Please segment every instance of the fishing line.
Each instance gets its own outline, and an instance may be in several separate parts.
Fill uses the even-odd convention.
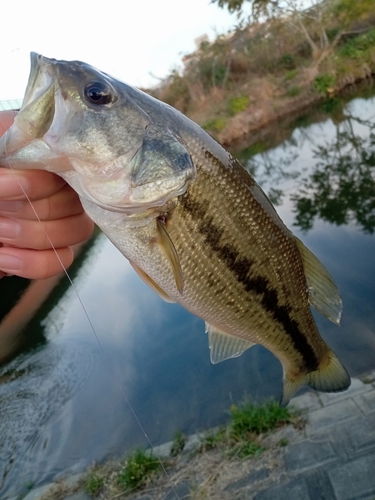
[[[45,235],[51,247],[55,254],[57,259],[67,278],[83,310],[89,325],[95,337],[103,357],[109,369],[116,380],[116,376],[100,341],[96,331],[76,287],[62,261],[39,216],[33,204],[22,185],[17,176],[16,171],[12,166],[10,161],[7,160],[10,169],[21,189],[31,208],[36,218],[41,225]],[[152,451],[154,454],[154,446],[145,430],[132,405],[122,385],[118,382],[116,382],[135,420]],[[161,459],[158,455],[155,455],[163,471],[163,473],[170,481],[170,477]],[[171,488],[178,500],[181,500],[173,484]],[[5,145],[5,153],[7,153],[6,144]]]

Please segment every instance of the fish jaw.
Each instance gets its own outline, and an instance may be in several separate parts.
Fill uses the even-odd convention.
[[[179,138],[171,133],[167,128],[153,124],[152,119],[135,103],[127,92],[127,86],[84,63],[53,60],[32,52],[30,76],[23,103],[14,123],[0,140],[0,164],[5,167],[43,169],[56,173],[65,179],[81,197],[107,210],[120,211],[130,215],[165,205],[171,199],[185,192],[189,183],[196,175],[196,170],[186,149]],[[102,107],[88,101],[86,89],[95,85],[105,87],[112,98],[111,102]]]

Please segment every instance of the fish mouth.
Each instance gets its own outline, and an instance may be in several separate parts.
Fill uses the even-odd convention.
[[[8,164],[15,168],[36,169],[43,169],[58,172],[73,168],[67,158],[56,154],[52,149],[43,139],[44,135],[48,132],[54,120],[56,108],[55,103],[57,81],[57,71],[54,64],[55,60],[47,58],[39,54],[32,52],[30,73],[25,93],[20,111],[15,117],[14,123],[7,131],[0,140],[0,158],[6,158]]]
[[[84,63],[63,61],[48,58],[36,53],[31,53],[31,69],[22,105],[13,124],[0,141],[0,161],[15,168],[44,169],[60,175],[80,196],[106,210],[130,215],[165,205],[169,200],[186,192],[189,182],[196,177],[196,169],[183,142],[166,127],[155,125],[140,103],[134,102],[127,92],[127,86]],[[92,81],[105,82],[115,95],[114,104],[98,108],[87,102],[85,90]],[[123,134],[117,143],[109,139],[116,126]],[[102,139],[102,143],[93,141],[94,135]],[[118,119],[119,107],[122,113]]]

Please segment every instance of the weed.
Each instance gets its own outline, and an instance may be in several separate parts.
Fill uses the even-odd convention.
[[[243,111],[248,107],[249,103],[249,97],[247,96],[241,96],[239,97],[235,97],[230,99],[228,103],[228,109],[229,113],[233,116],[238,113]]]
[[[287,446],[289,442],[288,439],[284,438],[282,438],[279,440],[279,444],[282,448],[283,447]]]
[[[280,62],[281,66],[285,68],[286,69],[291,70],[295,69],[296,65],[294,59],[294,57],[290,54],[285,54],[281,57]]]
[[[92,496],[96,495],[104,485],[104,477],[100,475],[94,470],[89,472],[85,479],[84,484],[84,488],[87,493]]]
[[[262,453],[266,449],[255,442],[251,441],[241,441],[232,447],[227,453],[230,456],[236,457],[242,459]]]
[[[292,97],[294,97],[300,94],[301,90],[301,88],[296,85],[294,85],[290,87],[287,92],[287,96]]]
[[[334,86],[336,80],[334,75],[330,74],[331,73],[327,73],[319,75],[318,75],[315,79],[313,83],[313,88],[320,93],[325,94]]]
[[[261,434],[273,430],[281,424],[289,422],[291,417],[289,410],[286,408],[281,408],[277,402],[271,400],[265,402],[261,405],[256,405],[248,400],[245,400],[242,404],[238,406],[233,405],[230,412],[232,420],[231,426],[233,435],[243,438],[247,437],[250,433]]]
[[[130,489],[137,488],[155,473],[160,467],[160,463],[158,459],[142,450],[138,449],[128,456],[126,460],[125,465],[119,473],[117,477],[117,484],[124,489]]]
[[[292,70],[288,70],[285,75],[285,80],[288,81],[289,81],[295,78],[298,73],[298,70],[296,69],[290,69]]]
[[[209,433],[201,439],[201,445],[199,451],[202,452],[208,451],[216,448],[226,443],[228,439],[228,435],[227,428],[221,427],[218,431]]]
[[[186,443],[186,438],[184,434],[180,431],[177,431],[174,436],[170,452],[170,455],[173,457],[177,456],[184,448]]]
[[[206,130],[218,133],[222,131],[226,125],[226,120],[223,118],[215,118],[203,124],[202,127]]]
[[[375,29],[373,29],[368,32],[362,35],[356,37],[347,41],[340,49],[339,54],[354,59],[362,58],[365,54],[367,50],[373,48],[375,41]]]

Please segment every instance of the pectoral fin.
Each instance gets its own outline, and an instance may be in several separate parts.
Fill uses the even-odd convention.
[[[173,303],[174,301],[169,296],[152,278],[133,262],[129,261],[133,268],[137,273],[142,280],[166,302]]]
[[[164,254],[171,266],[177,289],[181,295],[183,291],[183,275],[178,255],[175,248],[173,243],[168,234],[162,222],[157,219],[158,240],[157,242],[161,248]]]
[[[299,251],[302,258],[307,284],[309,288],[309,302],[315,309],[336,324],[340,324],[342,308],[342,301],[337,287],[329,273],[313,253],[295,236],[296,243]]]
[[[205,324],[209,339],[210,357],[212,363],[216,364],[227,359],[240,356],[244,351],[256,344],[227,334],[206,322]]]

